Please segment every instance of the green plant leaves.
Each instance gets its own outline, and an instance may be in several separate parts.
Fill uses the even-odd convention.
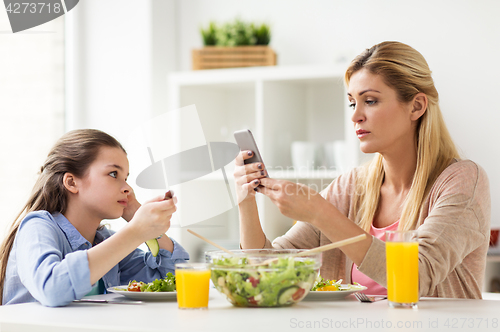
[[[203,40],[204,46],[225,46],[227,47],[253,45],[268,45],[271,38],[270,26],[266,24],[256,25],[253,23],[248,23],[236,18],[233,22],[229,22],[219,25],[211,21],[206,29],[201,28],[200,30]]]
[[[207,29],[200,29],[200,31],[202,35],[203,41],[205,46],[212,46],[216,45],[216,33],[217,29],[215,23],[211,21]]]

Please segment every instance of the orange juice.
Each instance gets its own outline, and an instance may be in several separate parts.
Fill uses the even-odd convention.
[[[176,277],[177,299],[179,308],[208,308],[209,290],[209,283],[211,272],[209,269],[205,270],[189,269],[176,269],[175,272]]]
[[[419,293],[418,274],[418,242],[386,242],[386,255],[387,277],[387,282],[388,300],[392,302],[408,304],[418,302]]]

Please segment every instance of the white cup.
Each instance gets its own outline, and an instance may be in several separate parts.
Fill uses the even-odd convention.
[[[330,170],[334,170],[342,172],[346,170],[346,155],[345,157],[346,150],[345,145],[345,141],[338,141],[330,142],[323,145],[324,154],[325,158],[325,166]]]
[[[292,163],[296,171],[313,170],[316,166],[317,144],[312,142],[302,141],[296,141],[291,143],[291,149]]]

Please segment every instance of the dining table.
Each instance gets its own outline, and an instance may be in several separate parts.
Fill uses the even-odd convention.
[[[421,298],[416,309],[390,308],[386,299],[369,304],[360,302],[351,294],[341,300],[304,300],[291,306],[271,308],[252,308],[236,307],[229,303],[225,297],[212,288],[210,291],[208,308],[201,310],[188,310],[178,309],[176,300],[148,301],[138,304],[112,303],[73,303],[60,307],[46,307],[37,302],[0,306],[0,331],[32,332],[85,331],[145,331],[150,332],[169,331],[231,331],[235,332],[254,331],[366,331],[496,331],[500,331],[500,294],[484,293],[481,299]],[[128,301],[126,297],[118,294],[110,293],[85,297],[89,299],[103,299],[119,301]]]

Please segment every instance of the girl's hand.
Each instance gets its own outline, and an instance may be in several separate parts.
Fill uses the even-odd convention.
[[[252,151],[241,151],[236,158],[235,163],[234,176],[236,188],[238,204],[242,202],[247,199],[255,197],[255,193],[254,189],[260,184],[258,179],[264,178],[266,174],[265,166],[261,163],[254,163],[245,165],[243,161],[250,158],[254,155]]]
[[[264,178],[259,180],[263,187],[258,187],[257,191],[269,197],[273,203],[277,206],[282,214],[293,219],[314,223],[317,217],[324,209],[322,204],[329,204],[319,193],[305,185],[282,180],[277,180],[268,178]]]
[[[123,212],[122,217],[124,219],[128,222],[133,218],[136,212],[141,206],[141,205],[136,199],[134,191],[131,189],[127,197],[128,200],[127,205]]]
[[[169,229],[171,217],[176,210],[177,199],[174,195],[174,199],[164,200],[164,196],[159,196],[142,205],[137,211],[130,222],[130,226],[136,228],[137,235],[141,238],[142,242],[155,238],[165,233]]]

